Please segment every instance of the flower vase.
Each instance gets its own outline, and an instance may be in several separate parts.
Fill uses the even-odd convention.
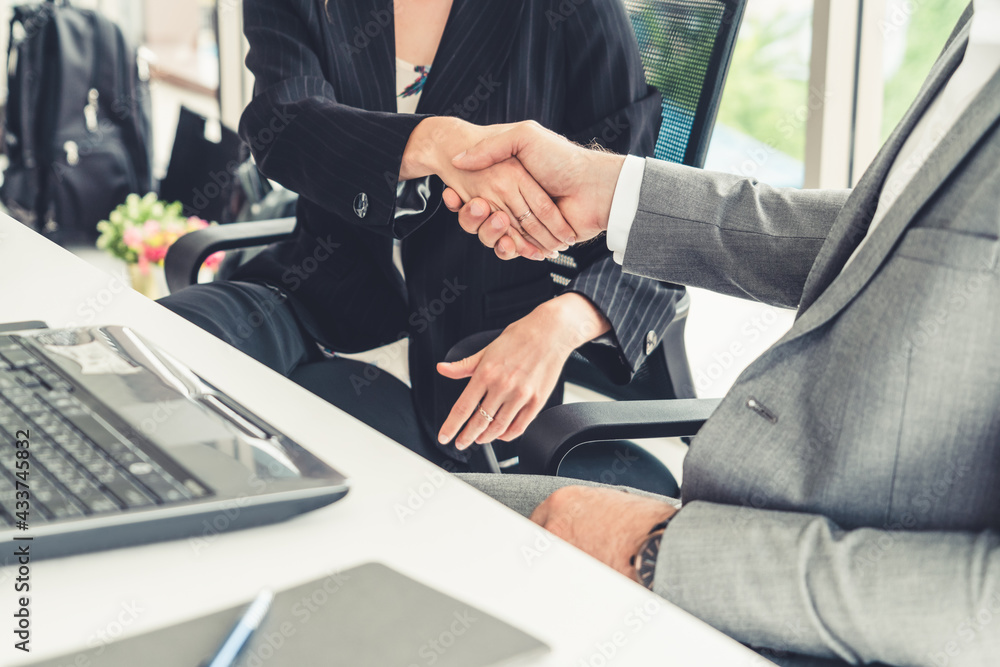
[[[133,289],[146,297],[154,300],[160,297],[160,287],[158,283],[156,271],[159,267],[153,266],[147,266],[145,273],[138,264],[129,264],[128,269],[130,281]]]

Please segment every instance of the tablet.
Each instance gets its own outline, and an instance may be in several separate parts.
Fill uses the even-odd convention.
[[[269,612],[236,663],[240,667],[430,667],[510,667],[522,665],[549,651],[549,647],[534,637],[474,607],[412,579],[380,563],[368,563],[277,593]],[[81,664],[105,667],[170,667],[203,665],[215,653],[247,607],[246,604],[58,659],[37,663],[33,667],[58,667]]]

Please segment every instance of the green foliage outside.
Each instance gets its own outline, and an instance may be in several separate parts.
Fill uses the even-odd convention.
[[[811,12],[800,12],[769,17],[756,16],[748,11],[740,30],[719,112],[718,122],[751,136],[799,160],[805,160],[805,116],[808,100],[808,53],[804,54],[794,47],[811,31]]]
[[[805,158],[805,131],[807,108],[810,103],[808,86],[809,50],[801,47],[810,41],[812,14],[811,7],[795,12],[755,12],[749,7],[740,30],[719,112],[718,122],[755,138],[800,161]],[[910,105],[968,0],[911,0],[898,6],[890,0],[886,18],[878,26],[888,41],[905,34],[906,46],[902,65],[885,81],[883,141]],[[687,89],[695,77],[681,67],[658,67],[650,59],[663,63],[698,62],[697,53],[711,48],[684,32],[696,30],[699,21],[692,21],[692,14],[702,10],[688,8],[665,10],[659,5],[636,0],[627,0],[635,30],[644,55],[647,70],[655,73],[651,82],[675,105],[684,109],[693,92]]]
[[[968,2],[967,0],[922,0],[909,3],[912,10],[909,15],[908,26],[905,17],[890,10],[882,27],[884,35],[889,38],[895,30],[906,31],[906,49],[902,65],[886,80],[885,85],[882,131],[882,139],[885,140],[904,114],[916,96],[921,85],[941,51],[951,31]]]

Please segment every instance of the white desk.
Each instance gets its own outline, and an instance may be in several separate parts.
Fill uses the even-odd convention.
[[[8,218],[0,216],[0,322],[43,319],[51,326],[122,324],[135,328],[351,478],[353,488],[344,500],[281,524],[217,535],[205,542],[177,541],[31,564],[32,653],[28,656],[12,648],[13,567],[0,570],[4,625],[0,664],[16,664],[75,651],[112,639],[169,625],[211,611],[246,603],[263,586],[281,589],[368,561],[377,560],[534,634],[554,649],[533,664],[557,667],[585,665],[726,665],[732,667],[769,664],[752,652],[566,544],[549,537],[551,546],[529,562],[522,551],[548,536],[540,528],[449,475],[438,489],[427,482],[438,469],[404,448],[143,297]],[[422,493],[428,497],[412,516],[401,519],[397,510]],[[598,645],[618,642],[615,659],[605,662]]]

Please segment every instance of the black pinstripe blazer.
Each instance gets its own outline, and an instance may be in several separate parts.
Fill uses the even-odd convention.
[[[412,384],[426,430],[434,435],[458,396],[459,383],[440,378],[433,367],[457,341],[475,332],[505,327],[564,288],[586,295],[610,319],[617,345],[590,344],[581,351],[619,382],[626,382],[645,359],[647,333],[660,337],[673,315],[678,292],[654,281],[622,273],[601,241],[569,251],[570,283],[561,289],[553,284],[549,262],[501,261],[458,226],[456,216],[439,205],[443,184],[433,177],[430,207],[422,215],[395,217],[397,176],[404,147],[413,128],[427,115],[455,115],[480,125],[531,119],[581,142],[597,141],[618,152],[651,155],[660,123],[660,95],[645,82],[635,38],[619,0],[568,3],[557,0],[456,0],[415,115],[396,114],[393,8],[390,0],[271,0],[243,0],[245,29],[251,48],[246,62],[256,77],[255,96],[242,117],[240,130],[265,174],[301,195],[294,239],[271,247],[243,268],[236,278],[266,281],[285,291],[306,315],[317,338],[334,349],[347,352],[369,349],[409,335]],[[405,285],[392,265],[392,238],[402,238]]]

